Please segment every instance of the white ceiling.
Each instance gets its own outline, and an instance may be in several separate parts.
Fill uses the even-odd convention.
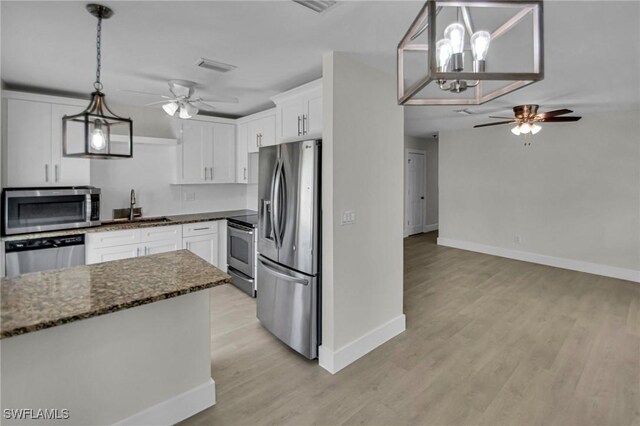
[[[239,104],[217,104],[220,114],[245,115],[271,106],[270,96],[321,76],[323,54],[331,50],[355,53],[363,62],[395,74],[395,51],[396,45],[423,4],[418,1],[347,1],[320,15],[290,1],[204,1],[192,2],[144,1],[101,2],[115,10],[115,16],[103,24],[103,81],[108,99],[113,102],[140,106],[157,99],[118,91],[126,89],[166,94],[166,80],[173,78],[192,80],[199,84],[197,96],[234,96],[241,99]],[[466,117],[452,111],[463,107],[405,107],[405,133],[415,136],[424,136],[440,130],[467,127],[487,121],[487,116],[521,103],[540,103],[542,110],[566,106],[580,114],[606,110],[640,108],[640,33],[637,27],[640,20],[640,1],[550,1],[545,3],[545,80],[482,106],[468,108],[480,114]],[[95,19],[84,10],[85,2],[69,1],[1,1],[1,77],[9,87],[33,88],[61,93],[87,96],[91,89],[95,70]],[[236,70],[223,74],[195,67],[195,62],[200,56],[238,66]]]

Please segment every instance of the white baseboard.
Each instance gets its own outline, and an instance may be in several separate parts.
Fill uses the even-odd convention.
[[[640,282],[640,271],[587,262],[538,254],[475,243],[445,238],[438,238],[437,243],[439,245],[482,253],[539,264],[598,275],[631,281]]]
[[[423,232],[429,232],[434,231],[439,229],[438,223],[433,223],[435,224],[429,224],[424,226],[423,228]]]
[[[116,423],[117,426],[140,425],[172,425],[194,415],[203,410],[216,404],[215,387],[215,382],[210,378],[208,381],[183,393],[157,404]]]
[[[405,315],[402,314],[362,336],[356,340],[346,345],[334,352],[322,346],[319,347],[319,365],[332,374],[336,373],[347,366],[397,335],[405,331],[406,327]]]

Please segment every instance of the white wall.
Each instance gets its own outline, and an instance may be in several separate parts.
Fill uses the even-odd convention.
[[[425,222],[426,226],[433,230],[438,228],[439,197],[438,190],[438,140],[437,136],[428,138],[419,138],[405,135],[404,140],[404,145],[405,149],[414,149],[426,152],[425,167],[426,167],[425,186],[426,214]]]
[[[390,338],[404,330],[403,299],[403,109],[396,104],[395,77],[359,63],[347,53],[330,53],[325,55],[323,62],[323,171],[322,183],[323,221],[322,312],[323,338],[320,353],[320,365],[332,372],[339,370]],[[356,224],[340,225],[342,212],[348,210],[356,212]]]
[[[137,197],[137,206],[142,207],[144,216],[152,216],[226,210],[245,209],[247,205],[247,185],[241,184],[189,185],[171,185],[175,180],[177,169],[177,145],[135,144],[133,158],[118,160],[91,160],[91,184],[102,189],[101,202],[101,219],[107,220],[112,218],[112,209],[129,207],[130,190],[135,189]],[[134,135],[139,136],[147,136],[167,138],[176,138],[174,128],[177,124],[159,108],[140,108],[118,105],[113,108],[119,115],[131,117],[134,121]],[[187,202],[187,194],[191,198]]]
[[[524,138],[511,135],[508,126],[441,132],[439,152],[440,177],[440,239],[470,243],[588,263],[581,269],[621,277],[640,269],[640,111],[621,112],[586,115],[580,122],[563,124],[544,124],[542,131],[531,139],[531,146],[523,146]],[[568,268],[579,269],[580,264],[573,262]]]

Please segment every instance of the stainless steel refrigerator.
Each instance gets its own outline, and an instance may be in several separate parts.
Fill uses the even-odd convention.
[[[321,140],[309,140],[259,148],[259,219],[257,283],[257,317],[265,328],[289,346],[309,359],[316,359],[319,340],[320,237],[320,158]]]

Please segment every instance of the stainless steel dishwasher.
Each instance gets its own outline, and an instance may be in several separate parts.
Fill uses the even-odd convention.
[[[35,238],[5,242],[5,274],[7,278],[31,272],[37,272],[76,266],[85,265],[85,239],[83,234],[67,236],[43,238]]]

